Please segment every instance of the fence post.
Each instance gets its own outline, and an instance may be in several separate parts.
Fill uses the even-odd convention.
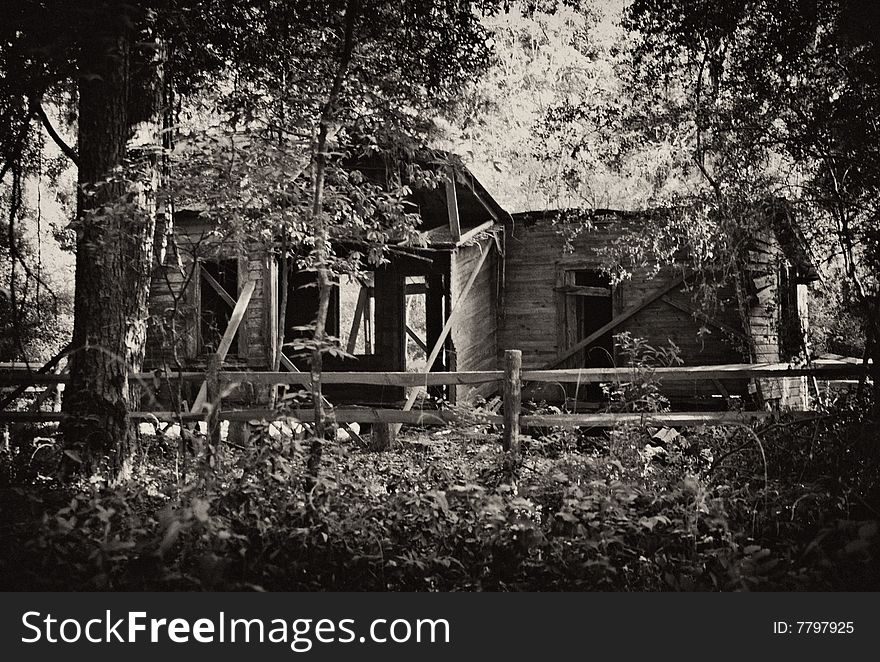
[[[219,448],[220,440],[220,430],[221,390],[219,380],[219,372],[222,365],[222,357],[218,354],[212,354],[208,360],[206,380],[206,389],[207,403],[210,408],[206,423],[207,433],[209,462],[217,462],[216,454]]]
[[[521,350],[505,350],[505,359],[503,389],[503,422],[504,426],[503,439],[503,449],[510,452],[515,456],[519,456],[519,440],[522,384],[521,380],[522,354]]]

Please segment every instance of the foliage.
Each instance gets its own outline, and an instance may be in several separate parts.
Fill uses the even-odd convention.
[[[31,242],[22,236],[20,226],[10,232],[6,223],[0,219],[0,361],[27,360],[37,362],[51,358],[61,347],[68,333],[70,303],[64,293],[56,294],[55,288],[44,275],[40,258]],[[10,250],[10,238],[15,246]]]
[[[307,451],[296,437],[262,423],[247,447],[224,446],[208,463],[201,435],[186,435],[200,459],[181,475],[180,448],[173,439],[144,438],[134,475],[113,487],[100,481],[60,487],[49,478],[58,459],[51,445],[32,455],[30,442],[18,438],[3,466],[18,469],[3,474],[0,549],[0,583],[5,589],[168,590],[868,590],[880,587],[880,544],[876,506],[880,498],[880,458],[876,446],[876,423],[863,414],[871,405],[848,396],[827,405],[821,418],[803,424],[783,418],[759,428],[698,428],[663,437],[652,428],[622,427],[592,437],[567,430],[524,442],[524,458],[512,477],[499,443],[475,417],[471,430],[415,430],[404,436],[395,452],[373,453],[345,445],[333,446],[316,485],[308,488],[304,473]]]
[[[877,82],[878,44],[876,37],[880,16],[874,4],[860,0],[826,0],[804,3],[751,0],[724,4],[669,0],[631,3],[624,24],[635,36],[621,70],[631,88],[640,92],[639,101],[626,121],[638,137],[658,136],[678,144],[682,167],[700,175],[694,186],[681,192],[699,207],[711,209],[720,223],[719,237],[735,236],[742,217],[735,212],[745,202],[787,197],[817,258],[842,273],[861,320],[868,353],[876,353],[878,285],[876,278],[876,224],[880,175],[876,156],[877,126],[871,119],[880,107]]]
[[[660,380],[656,375],[656,367],[669,367],[683,364],[679,349],[670,339],[667,347],[653,347],[645,339],[632,336],[630,332],[614,334],[614,342],[623,368],[629,373],[627,381],[619,380],[611,387],[610,398],[612,405],[625,411],[657,412],[669,410],[669,402],[661,393]]]

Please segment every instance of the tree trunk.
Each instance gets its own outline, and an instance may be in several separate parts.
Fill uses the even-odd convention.
[[[70,470],[93,471],[105,466],[115,476],[123,467],[130,452],[131,432],[127,415],[137,396],[127,381],[130,372],[140,370],[144,354],[155,220],[160,139],[161,73],[158,48],[132,49],[133,38],[144,44],[143,35],[132,34],[121,11],[97,18],[94,33],[81,45],[79,93],[79,187],[73,349],[70,361],[71,375],[62,409],[71,416],[62,428],[69,460],[81,466],[67,465]],[[125,165],[123,176],[114,176],[114,168]]]
[[[328,266],[330,255],[330,236],[328,224],[323,212],[323,200],[327,158],[327,148],[329,125],[333,118],[352,57],[354,45],[354,31],[359,11],[359,0],[348,0],[346,5],[343,44],[338,67],[325,104],[322,109],[313,159],[314,169],[314,188],[311,214],[316,238],[315,251],[319,302],[314,337],[315,346],[311,358],[311,392],[315,417],[314,436],[310,449],[307,465],[306,488],[310,490],[317,480],[321,462],[323,445],[326,433],[324,403],[321,380],[322,370],[322,354],[332,283]]]
[[[310,490],[317,480],[322,458],[323,443],[326,435],[324,401],[322,389],[322,352],[325,341],[326,322],[329,306],[331,284],[327,266],[329,259],[329,232],[323,212],[323,193],[326,163],[326,152],[327,132],[326,125],[322,125],[316,147],[315,164],[315,186],[312,213],[316,239],[315,254],[317,265],[318,309],[313,339],[314,345],[311,356],[311,396],[313,400],[314,416],[314,437],[310,447],[307,465],[306,487]]]

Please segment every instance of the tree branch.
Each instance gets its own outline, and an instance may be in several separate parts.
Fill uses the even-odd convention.
[[[53,127],[41,104],[35,100],[34,107],[36,113],[45,129],[48,134],[66,156],[79,168],[79,159],[76,151],[66,144]]]
[[[19,132],[13,142],[8,154],[3,155],[6,157],[0,172],[0,183],[3,180],[6,174],[21,157],[25,139],[34,111],[33,102],[28,106],[28,112],[26,117],[23,121]]]

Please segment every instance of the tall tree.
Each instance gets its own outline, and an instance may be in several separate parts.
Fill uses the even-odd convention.
[[[230,146],[243,131],[261,139],[275,135],[274,161],[259,153],[245,165],[235,160],[234,148],[220,157],[226,160],[220,177],[238,177],[233,188],[240,217],[249,221],[274,208],[282,222],[281,231],[299,241],[297,258],[317,273],[321,294],[313,354],[316,407],[320,408],[320,357],[332,273],[341,262],[330,240],[344,236],[362,241],[364,252],[379,262],[386,241],[415,241],[415,216],[402,208],[407,184],[431,178],[415,172],[376,184],[355,176],[342,163],[405,137],[404,151],[424,144],[425,119],[433,109],[452,102],[463,82],[477,74],[489,59],[490,45],[478,18],[480,11],[494,11],[500,3],[457,0],[422,1],[405,5],[377,0],[313,2],[247,2],[191,3],[166,0],[134,2],[92,0],[86,3],[49,2],[21,7],[10,23],[1,51],[11,82],[2,91],[3,111],[16,120],[2,137],[4,153],[13,154],[26,135],[24,129],[40,116],[39,100],[50,90],[64,90],[78,101],[78,147],[64,149],[79,164],[76,318],[71,378],[65,408],[71,417],[64,427],[70,456],[91,465],[106,457],[116,469],[123,464],[128,436],[127,413],[134,404],[127,375],[139,367],[142,356],[155,213],[159,138],[155,120],[161,108],[162,74],[173,80],[178,98],[208,100],[226,124]],[[218,200],[216,180],[212,189],[189,186],[190,197]],[[277,171],[278,163],[295,164],[306,142],[306,167]],[[185,166],[199,183],[211,178]],[[190,153],[181,157],[192,166],[200,161]],[[158,55],[167,54],[162,67]]]
[[[5,78],[1,93],[4,110],[17,121],[9,125],[25,127],[38,120],[78,168],[76,295],[70,381],[63,409],[70,416],[64,427],[69,460],[92,468],[108,459],[111,470],[119,470],[129,436],[128,414],[132,401],[127,375],[141,365],[146,325],[146,300],[149,286],[160,144],[158,121],[163,89],[154,11],[142,5],[114,0],[92,0],[80,3],[19,3],[7,24],[2,48]],[[42,105],[48,97],[76,99],[77,146],[65,145],[52,126]],[[15,164],[28,131],[24,129],[2,136],[8,164]]]
[[[878,222],[880,218],[880,126],[876,121],[880,107],[880,12],[870,0],[744,0],[722,3],[682,0],[634,1],[628,10],[626,25],[636,35],[628,70],[629,80],[643,92],[642,102],[631,118],[642,135],[678,135],[691,168],[701,175],[703,187],[690,198],[713,212],[729,230],[737,225],[737,202],[782,195],[794,204],[805,223],[801,224],[819,257],[839,265],[860,310],[866,342],[866,355],[873,358],[874,384],[880,376],[880,300]]]
[[[91,464],[107,456],[115,472],[127,456],[126,447],[130,435],[128,415],[135,398],[127,376],[141,368],[145,342],[153,241],[156,219],[156,196],[161,158],[161,108],[163,92],[159,46],[148,15],[118,6],[97,14],[92,33],[78,45],[78,180],[77,257],[73,344],[69,389],[63,408],[69,417],[63,428],[69,453]]]

